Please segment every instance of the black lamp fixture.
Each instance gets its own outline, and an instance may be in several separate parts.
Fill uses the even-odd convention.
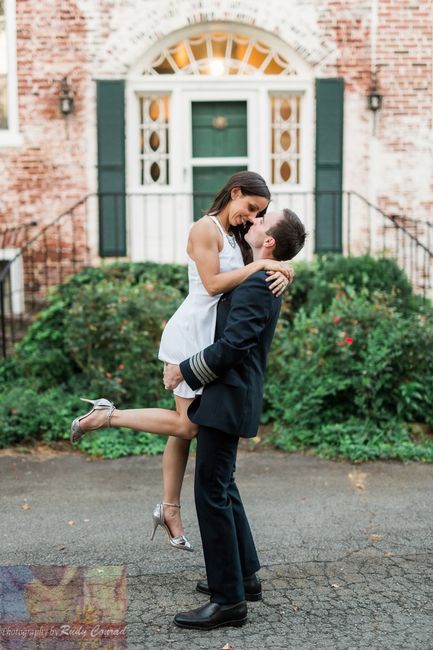
[[[69,84],[68,86],[67,77],[63,77],[61,84],[61,90],[59,98],[59,104],[61,112],[65,116],[69,115],[73,111],[74,101],[73,97],[71,94],[71,90]]]
[[[372,73],[372,81],[370,89],[368,96],[368,108],[374,113],[381,109],[382,103],[383,95],[379,92],[377,82],[377,75],[376,71]]]

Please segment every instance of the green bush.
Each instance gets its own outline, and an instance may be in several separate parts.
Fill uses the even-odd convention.
[[[421,454],[424,459],[433,460],[433,443],[426,441],[423,452],[410,438],[410,422],[433,425],[433,316],[430,310],[416,314],[402,314],[389,304],[388,296],[379,292],[371,294],[365,290],[358,293],[351,291],[335,297],[327,311],[318,306],[309,315],[302,309],[296,316],[292,327],[280,321],[271,355],[266,390],[267,419],[275,422],[275,444],[287,450],[313,447],[323,454],[334,457],[343,456],[352,460],[381,457],[416,458]]]
[[[107,360],[107,356],[101,357],[103,346],[109,341],[117,355],[112,359],[117,359],[122,343],[128,344],[128,336],[141,327],[145,333],[145,337],[152,337],[156,340],[160,337],[162,321],[167,320],[187,293],[187,275],[185,267],[178,265],[147,263],[116,263],[106,267],[86,269],[52,291],[48,300],[48,307],[41,312],[29,328],[23,340],[17,345],[15,355],[3,372],[3,378],[7,381],[24,377],[40,390],[45,390],[54,385],[74,382],[77,374],[90,372],[93,381],[99,370],[88,367],[83,371],[84,356],[74,351],[74,346],[80,348],[83,341],[85,350],[96,345],[98,351],[89,358],[92,362],[98,357],[99,369]],[[142,325],[150,313],[150,330]],[[123,333],[127,329],[123,342],[117,340],[119,332]],[[143,305],[145,310],[139,321],[135,322]],[[113,364],[112,360],[104,371],[112,372]],[[112,316],[105,322],[105,308]],[[129,301],[138,301],[136,310]],[[116,388],[115,377],[110,387]],[[126,320],[130,320],[128,329],[125,325]],[[125,391],[115,390],[116,395]],[[126,362],[120,359],[118,365]],[[0,372],[0,388],[2,379]],[[97,341],[99,335],[102,341]]]
[[[123,280],[115,283],[110,280],[103,280],[96,285],[85,285],[77,292],[75,303],[70,309],[63,330],[64,351],[87,379],[90,394],[103,395],[117,404],[130,403],[153,406],[158,402],[164,392],[162,384],[162,365],[157,356],[162,330],[167,319],[176,309],[181,299],[177,289],[146,282],[131,286]]]
[[[378,290],[387,293],[387,303],[395,306],[404,313],[411,313],[418,310],[422,301],[413,293],[412,288],[405,274],[392,259],[386,258],[375,259],[369,256],[349,257],[333,254],[319,256],[311,263],[302,262],[294,263],[295,273],[295,280],[292,285],[288,287],[282,304],[281,319],[291,322],[301,307],[308,313],[320,305],[324,309],[328,308],[337,295],[346,295],[351,292],[357,292],[364,291],[366,296],[373,296]]]
[[[71,419],[84,411],[80,396],[96,397],[103,396],[114,401],[118,407],[139,407],[154,406],[174,408],[172,396],[165,391],[162,382],[162,365],[157,356],[163,326],[184,298],[187,288],[186,268],[178,265],[149,264],[115,264],[105,268],[87,269],[53,291],[49,297],[48,307],[40,313],[16,348],[15,354],[0,366],[0,447],[32,438],[54,440],[68,437]],[[80,447],[94,453],[112,457],[129,453],[160,453],[166,440],[150,434],[113,431],[92,434],[80,441]]]
[[[13,444],[26,442],[34,438],[48,441],[68,438],[71,421],[71,417],[77,409],[77,400],[76,395],[72,395],[61,388],[54,387],[42,392],[38,392],[29,386],[26,381],[22,381],[4,391],[0,395],[0,447],[6,447]]]
[[[282,312],[270,357],[265,390],[263,421],[275,423],[275,443],[285,450],[314,448],[323,455],[361,460],[368,458],[391,458],[433,460],[432,444],[427,435],[432,425],[433,363],[432,308],[414,297],[406,277],[391,260],[326,256],[309,263],[296,263],[296,280],[284,297]],[[79,397],[109,397],[120,407],[175,406],[171,394],[164,390],[157,353],[163,326],[187,293],[187,268],[177,265],[117,263],[104,267],[84,270],[51,293],[47,307],[32,324],[12,357],[0,364],[0,447],[36,438],[48,441],[68,438],[71,419],[86,411]],[[89,453],[111,457],[135,453],[161,453],[166,439],[149,434],[116,429],[88,434],[78,446]]]
[[[306,308],[309,312],[319,305],[323,308],[328,308],[337,294],[346,294],[351,291],[359,292],[363,291],[366,296],[374,296],[377,291],[381,291],[387,294],[387,303],[395,306],[402,312],[411,312],[418,307],[419,302],[414,295],[410,284],[405,274],[393,259],[385,258],[375,259],[367,255],[355,257],[345,257],[341,255],[324,255],[317,258],[315,265],[314,281],[308,293],[306,301]]]

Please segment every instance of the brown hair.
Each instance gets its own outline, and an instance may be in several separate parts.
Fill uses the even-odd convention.
[[[282,218],[265,233],[275,239],[275,247],[273,251],[273,258],[277,260],[289,260],[296,256],[305,244],[305,240],[307,235],[304,226],[297,215],[289,209],[286,208],[282,210]]]
[[[217,193],[210,208],[206,212],[213,215],[218,214],[226,207],[231,200],[231,191],[235,188],[239,187],[243,195],[260,196],[270,200],[271,195],[264,179],[258,173],[250,171],[241,171],[232,175],[227,182]],[[249,222],[248,224],[237,226],[230,226],[229,230],[234,234],[237,242],[241,250],[244,262],[246,264],[252,261],[253,257],[251,248],[245,240],[245,235],[251,225]],[[256,215],[261,218],[266,212],[267,207]]]

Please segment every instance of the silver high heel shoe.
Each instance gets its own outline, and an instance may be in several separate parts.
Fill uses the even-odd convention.
[[[195,550],[184,534],[178,537],[173,537],[170,532],[169,528],[165,522],[164,516],[163,505],[180,508],[182,507],[178,504],[163,502],[156,505],[153,514],[153,522],[154,528],[150,539],[153,540],[157,528],[160,526],[166,530],[170,545],[178,549],[190,551]]]
[[[95,400],[91,400],[84,398],[79,398],[83,401],[93,404],[93,408],[89,412],[82,416],[75,418],[71,426],[71,430],[70,439],[71,443],[75,443],[87,432],[107,427],[111,427],[111,419],[116,406],[107,399],[103,398]],[[83,431],[80,426],[80,421],[94,412],[96,410],[107,410],[108,424],[105,424]]]

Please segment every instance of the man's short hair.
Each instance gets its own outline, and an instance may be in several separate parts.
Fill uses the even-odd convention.
[[[273,251],[273,258],[277,260],[289,260],[296,256],[304,245],[306,237],[306,232],[304,226],[298,216],[291,210],[286,208],[282,210],[282,218],[265,233],[271,236],[275,239],[275,247]]]

